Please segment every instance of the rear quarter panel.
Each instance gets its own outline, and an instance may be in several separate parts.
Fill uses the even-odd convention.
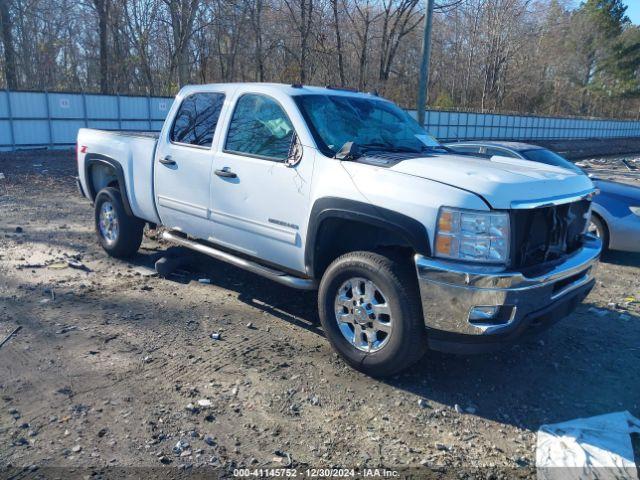
[[[85,193],[91,191],[88,187],[90,180],[87,176],[86,162],[96,155],[101,155],[112,159],[122,167],[125,179],[125,190],[133,214],[140,219],[159,224],[159,219],[156,211],[153,192],[153,164],[156,140],[152,138],[122,134],[114,132],[86,129],[80,129],[78,136],[78,143],[79,149],[86,145],[86,153],[78,152],[78,173]]]

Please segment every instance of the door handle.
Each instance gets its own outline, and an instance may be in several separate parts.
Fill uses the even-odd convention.
[[[172,157],[168,155],[169,156],[163,157],[165,158],[160,158],[159,162],[164,165],[176,165],[176,163],[172,158]]]
[[[231,171],[230,171],[228,167],[224,167],[223,169],[215,170],[214,174],[221,177],[230,178],[237,178],[237,174]]]

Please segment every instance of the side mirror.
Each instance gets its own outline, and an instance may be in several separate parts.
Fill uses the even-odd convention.
[[[355,142],[347,142],[342,146],[340,150],[336,153],[335,158],[342,161],[351,161],[355,160],[361,156],[360,150]]]
[[[303,149],[302,145],[299,140],[298,136],[294,133],[292,137],[291,143],[288,155],[285,164],[289,167],[293,167],[297,165],[302,160],[303,154]]]

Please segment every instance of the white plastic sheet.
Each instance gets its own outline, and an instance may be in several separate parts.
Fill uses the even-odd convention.
[[[587,418],[582,418],[560,423],[540,426],[537,437],[536,466],[538,480],[575,479],[638,479],[630,433],[640,432],[640,421],[627,411],[623,411]]]

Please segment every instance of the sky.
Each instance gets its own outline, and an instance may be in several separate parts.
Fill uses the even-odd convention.
[[[625,0],[624,3],[628,6],[626,13],[632,22],[637,25],[640,25],[640,0]]]

